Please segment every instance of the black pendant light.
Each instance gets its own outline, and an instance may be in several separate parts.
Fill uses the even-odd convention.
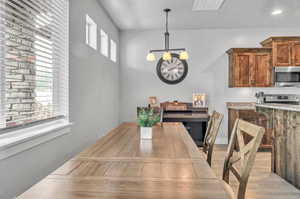
[[[155,61],[156,59],[155,53],[163,53],[163,60],[171,60],[172,58],[172,52],[179,51],[180,51],[180,59],[185,60],[187,60],[189,56],[185,48],[181,48],[171,49],[169,47],[170,41],[169,24],[169,11],[170,13],[171,9],[167,8],[163,10],[166,14],[166,32],[164,33],[165,41],[165,49],[150,50],[148,55],[147,56],[147,61]]]

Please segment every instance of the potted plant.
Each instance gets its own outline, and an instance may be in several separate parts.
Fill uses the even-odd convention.
[[[143,109],[139,112],[138,117],[138,123],[140,127],[141,140],[142,139],[152,139],[152,127],[158,123],[159,121],[160,123],[160,115],[155,113],[153,109]]]

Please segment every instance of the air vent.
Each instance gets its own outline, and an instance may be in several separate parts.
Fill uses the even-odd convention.
[[[220,8],[225,0],[195,0],[194,3],[193,7],[193,11],[201,11],[212,10],[216,10],[220,9]]]

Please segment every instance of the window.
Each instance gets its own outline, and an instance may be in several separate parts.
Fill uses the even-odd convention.
[[[101,33],[100,31],[101,37],[101,52],[104,56],[108,57],[108,49],[109,45],[108,36],[106,32],[104,32],[101,28]]]
[[[110,49],[110,53],[111,51],[110,56],[110,57],[113,62],[116,62],[117,60],[117,48],[116,43],[112,40],[110,40],[110,46],[111,44]]]
[[[0,18],[1,22],[0,31],[0,60],[1,64],[0,71],[0,135],[2,130],[39,121],[64,117],[68,116],[68,34],[68,0],[42,1],[12,0],[0,1],[0,6],[2,9]]]
[[[86,17],[86,44],[93,48],[93,49],[97,50],[97,25],[87,14]]]

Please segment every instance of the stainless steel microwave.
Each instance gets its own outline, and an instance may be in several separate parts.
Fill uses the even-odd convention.
[[[289,67],[275,67],[275,74],[274,72],[275,77],[274,78],[276,87],[300,87],[300,66],[291,66]]]

